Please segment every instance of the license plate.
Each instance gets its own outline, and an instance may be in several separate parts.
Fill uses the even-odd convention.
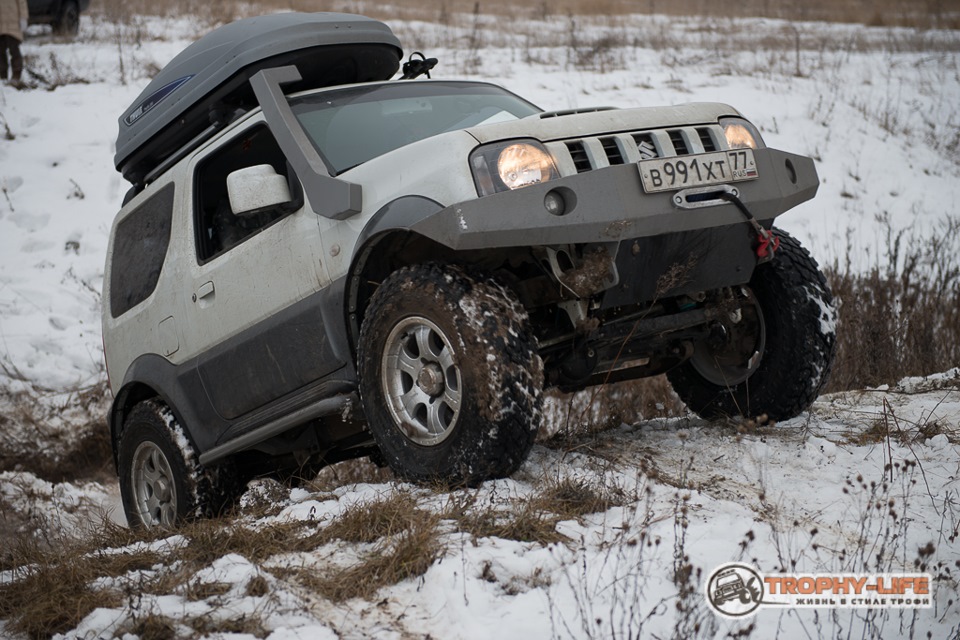
[[[749,180],[759,178],[753,149],[736,149],[732,150],[668,158],[638,161],[644,192],[652,193]]]

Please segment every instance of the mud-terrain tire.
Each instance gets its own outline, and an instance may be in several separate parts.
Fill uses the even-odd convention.
[[[836,312],[830,290],[816,262],[798,241],[785,232],[774,229],[781,243],[774,259],[757,267],[746,290],[752,296],[759,311],[763,337],[759,363],[754,363],[745,379],[729,384],[720,384],[723,370],[714,375],[707,371],[710,348],[704,341],[696,345],[695,357],[670,371],[668,377],[675,391],[692,411],[707,419],[735,416],[756,417],[764,416],[775,421],[790,419],[808,409],[826,383],[833,363],[836,341]]]
[[[474,485],[486,479],[504,477],[514,472],[526,458],[542,420],[543,368],[526,312],[514,293],[491,278],[471,274],[458,267],[429,264],[402,268],[385,279],[376,291],[366,311],[361,331],[358,359],[361,395],[369,426],[385,461],[400,477],[419,482],[433,481]]]
[[[117,448],[119,481],[123,506],[128,524],[133,529],[146,529],[155,527],[172,528],[194,517],[210,517],[220,512],[238,494],[239,483],[228,463],[209,470],[200,465],[193,447],[171,410],[159,400],[147,400],[136,405],[126,418]]]

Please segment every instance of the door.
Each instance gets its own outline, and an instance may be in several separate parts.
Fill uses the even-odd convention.
[[[233,420],[297,390],[343,366],[331,350],[319,308],[321,290],[330,283],[321,256],[319,218],[303,206],[302,191],[268,129],[261,122],[194,161],[194,232],[197,256],[185,285],[185,348],[194,356],[199,376],[211,404],[224,419]],[[226,178],[234,170],[269,163],[277,173],[288,177],[294,204],[247,216],[233,215],[227,195]]]

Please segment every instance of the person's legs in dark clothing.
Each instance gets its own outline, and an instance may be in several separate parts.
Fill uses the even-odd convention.
[[[20,83],[23,69],[23,60],[20,48],[20,42],[15,38],[9,37],[8,47],[10,52],[11,74],[12,83]]]
[[[20,41],[14,37],[6,34],[0,35],[0,81],[7,80],[9,70],[11,73],[11,81],[15,83],[20,83],[23,69],[23,60],[20,48]],[[9,53],[9,66],[8,63],[8,51]]]
[[[4,81],[7,80],[8,74],[8,42],[13,37],[3,34],[0,37],[0,81]]]

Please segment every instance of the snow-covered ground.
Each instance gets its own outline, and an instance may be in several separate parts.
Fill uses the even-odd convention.
[[[582,439],[541,443],[516,477],[469,492],[438,492],[390,483],[350,484],[324,493],[274,488],[280,508],[267,517],[241,516],[239,526],[260,529],[302,521],[304,536],[355,505],[408,491],[422,508],[447,515],[452,500],[517,512],[551,482],[567,479],[618,495],[618,506],[557,524],[560,541],[546,544],[470,534],[448,516],[437,524],[438,557],[422,577],[383,588],[374,598],[332,603],[306,588],[292,569],[328,572],[360,560],[372,546],[332,543],[255,561],[232,554],[214,560],[187,581],[229,585],[198,601],[182,591],[151,593],[93,612],[69,636],[98,637],[126,631],[150,611],[176,621],[178,636],[194,632],[190,620],[255,616],[270,637],[622,637],[721,637],[750,623],[723,621],[707,610],[701,583],[712,568],[729,561],[750,562],[763,571],[914,571],[917,558],[936,579],[933,608],[917,610],[763,610],[752,620],[756,637],[955,637],[960,633],[960,606],[956,579],[960,570],[960,372],[905,382],[898,388],[822,397],[809,415],[775,426],[716,426],[686,417],[647,422]],[[851,257],[860,269],[872,265],[889,229],[932,229],[960,200],[960,34],[757,20],[706,21],[630,15],[616,21],[578,19],[574,32],[567,17],[507,27],[485,18],[477,30],[424,23],[392,23],[404,42],[442,60],[433,76],[492,79],[547,109],[726,101],[759,125],[768,145],[813,156],[823,183],[818,197],[779,219],[823,264]],[[205,29],[190,19],[137,19],[119,26],[84,18],[78,41],[64,44],[36,31],[23,48],[40,86],[22,91],[0,88],[0,284],[0,377],[6,390],[27,384],[55,390],[96,385],[104,376],[99,331],[100,292],[108,229],[127,187],[112,165],[118,115],[137,96],[150,75]],[[115,486],[96,483],[51,485],[27,473],[0,473],[0,521],[12,511],[32,521],[71,529],[89,521],[102,504],[115,504]],[[144,580],[139,572],[115,579],[121,593]],[[4,429],[27,429],[13,414],[1,422]],[[170,563],[183,539],[173,537],[166,558]],[[930,542],[935,551],[917,555]]]
[[[491,638],[574,638],[720,638],[754,625],[757,638],[869,637],[956,638],[960,631],[960,604],[957,600],[960,510],[960,369],[939,376],[905,380],[895,388],[831,395],[818,400],[810,414],[775,426],[710,424],[689,417],[649,421],[590,436],[548,441],[535,447],[530,458],[512,479],[486,483],[478,489],[447,492],[390,482],[350,483],[333,488],[291,489],[269,481],[257,481],[242,499],[241,515],[225,526],[223,546],[201,565],[182,565],[185,548],[202,542],[177,534],[151,544],[156,557],[143,568],[98,580],[96,586],[125,594],[119,604],[91,610],[68,637],[110,637],[143,628],[143,620],[160,620],[179,636],[189,637],[201,622],[231,638],[225,630],[241,628],[269,638]],[[713,568],[730,561],[748,563],[765,573],[846,574],[925,572],[935,577],[931,609],[763,609],[747,621],[725,621],[707,610],[702,583]],[[334,540],[291,551],[291,540],[305,540],[365,504],[382,506],[400,498],[437,517],[429,533],[437,556],[422,575],[380,588],[373,597],[334,602],[320,595],[311,580],[350,579],[349,570],[402,543],[404,531],[355,544]],[[100,522],[95,502],[106,498],[104,486],[50,485],[24,474],[0,474],[1,494],[14,509],[42,509],[52,523]],[[538,509],[536,500],[567,486],[567,499],[576,504],[576,488],[607,497],[610,508],[569,520]],[[249,541],[257,537],[283,536],[273,553]],[[106,556],[144,551],[140,544],[101,551]],[[501,523],[486,530],[475,524],[492,515]],[[0,572],[0,584],[24,573]],[[552,535],[532,533],[545,520]]]

